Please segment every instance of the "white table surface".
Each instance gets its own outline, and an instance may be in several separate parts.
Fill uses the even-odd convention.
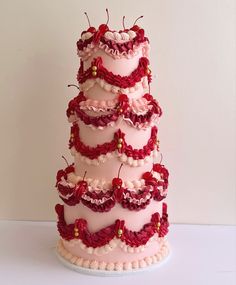
[[[144,272],[134,275],[119,277],[99,277],[84,275],[70,270],[62,265],[55,256],[54,250],[57,239],[56,225],[52,222],[33,222],[11,221],[0,221],[0,284],[5,285],[14,285],[18,284],[31,285],[71,285],[75,284],[116,285],[137,284],[148,285],[157,284],[166,285],[172,284],[183,285],[206,285],[236,285],[236,227],[230,226],[209,226],[187,225],[172,225],[170,229],[169,240],[172,247],[172,253],[170,259],[162,266],[150,272]]]

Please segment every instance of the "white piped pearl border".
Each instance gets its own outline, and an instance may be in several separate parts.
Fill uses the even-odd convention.
[[[108,262],[100,261],[85,259],[84,258],[75,256],[64,248],[62,240],[59,240],[57,247],[57,253],[62,260],[63,264],[66,260],[70,264],[76,266],[72,269],[86,268],[87,269],[96,270],[98,275],[100,270],[102,274],[111,271],[117,271],[122,272],[130,271],[130,273],[135,270],[145,268],[149,266],[157,264],[166,259],[170,252],[169,250],[169,246],[166,240],[163,240],[158,251],[155,255],[138,260],[135,260],[131,262]],[[89,271],[86,272],[89,273]]]
[[[141,80],[134,85],[134,87],[125,88],[121,88],[117,86],[109,84],[103,79],[97,78],[93,79],[89,79],[85,82],[79,85],[81,91],[87,91],[92,88],[95,84],[97,84],[103,89],[108,92],[112,92],[112,93],[116,94],[120,93],[127,94],[133,93],[141,88],[145,88],[144,89],[148,88],[148,80],[147,76],[144,76]]]
[[[74,147],[72,147],[70,151],[71,151],[72,156],[74,156],[89,165],[99,166],[102,163],[104,163],[109,159],[117,157],[120,161],[121,162],[128,165],[132,167],[138,167],[142,166],[146,163],[150,162],[152,158],[157,158],[158,156],[158,154],[157,145],[153,151],[152,150],[149,156],[147,156],[143,159],[134,159],[131,157],[129,157],[124,153],[121,154],[116,151],[108,153],[105,155],[101,155],[96,159],[91,159],[87,157],[83,156],[78,152],[76,151]]]

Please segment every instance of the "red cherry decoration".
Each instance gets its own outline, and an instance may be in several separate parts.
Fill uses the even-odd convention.
[[[74,190],[74,195],[77,199],[78,203],[79,202],[82,196],[87,190],[87,186],[88,186],[86,181],[79,181]]]
[[[159,163],[156,164],[154,164],[153,167],[153,171],[158,172],[164,180],[167,179],[168,179],[169,175],[169,174],[168,170],[164,167],[165,166]]]
[[[104,33],[109,30],[108,26],[105,24],[101,24],[98,29],[99,29],[100,32]]]
[[[67,166],[65,170],[66,174],[68,174],[74,172],[74,164],[70,164],[72,165]]]
[[[151,172],[145,172],[144,174],[143,172],[142,179],[147,180],[153,179],[152,178],[153,176]]]
[[[134,25],[130,30],[134,31],[135,32],[136,32],[141,28],[137,25]]]
[[[86,181],[84,181],[84,179],[86,175],[87,172],[85,171],[83,179],[79,182],[77,184],[74,190],[74,195],[78,202],[79,202],[83,194],[87,191],[88,185]]]
[[[137,18],[134,23],[132,28],[130,29],[136,32],[140,30],[140,28],[137,24],[136,26],[136,22],[140,19],[144,17],[142,16],[141,16]]]
[[[112,183],[113,188],[117,188],[121,187],[123,182],[121,178],[113,178]]]
[[[142,97],[144,98],[148,101],[153,101],[153,96],[148,93],[147,93]]]
[[[119,178],[121,167],[122,169],[123,164],[124,163],[122,163],[118,171],[118,177],[113,178],[112,183],[112,185],[114,192],[113,192],[115,200],[118,202],[120,202],[122,200],[123,196],[124,189],[122,188],[122,184],[123,182],[121,178]]]
[[[151,186],[156,186],[157,184],[157,179],[153,177],[153,176],[151,172],[147,172],[143,173],[142,177],[145,181],[145,185],[148,186],[148,185]]]
[[[128,102],[129,100],[127,95],[125,94],[120,94],[118,98],[119,102]]]
[[[87,32],[94,33],[96,32],[96,28],[94,27],[89,27],[87,31]]]
[[[159,172],[161,171],[162,167],[162,165],[158,163],[157,163],[153,165],[153,171],[160,173]]]
[[[60,170],[57,172],[56,179],[57,180],[56,187],[58,183],[58,182],[62,180],[62,178],[68,179],[67,178],[67,176],[65,171],[64,170]]]

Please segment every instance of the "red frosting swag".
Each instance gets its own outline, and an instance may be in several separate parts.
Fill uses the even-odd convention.
[[[87,125],[91,125],[95,127],[105,127],[112,123],[117,121],[121,115],[128,123],[130,123],[135,127],[140,128],[138,127],[145,128],[152,121],[154,115],[157,115],[158,118],[162,115],[162,111],[157,101],[148,93],[143,96],[147,101],[150,108],[144,115],[138,115],[132,111],[127,95],[121,93],[118,98],[118,102],[114,110],[112,110],[109,114],[105,115],[97,116],[91,116],[86,113],[80,106],[80,102],[86,101],[86,97],[85,97],[83,92],[80,92],[79,95],[70,101],[68,106],[67,113],[68,118],[72,115],[76,114],[77,117]]]
[[[116,220],[115,223],[96,232],[92,233],[88,230],[87,221],[84,219],[76,219],[74,223],[67,225],[64,218],[64,206],[59,204],[56,205],[55,209],[57,213],[58,217],[58,222],[57,224],[58,230],[62,238],[66,240],[79,239],[88,247],[92,247],[95,248],[103,246],[110,242],[113,238],[117,237],[128,245],[134,247],[145,245],[152,236],[157,233],[159,237],[164,237],[168,232],[169,223],[168,220],[167,208],[167,204],[163,203],[162,206],[162,216],[158,213],[153,214],[151,217],[151,221],[143,226],[139,231],[130,231],[125,225],[125,220]]]
[[[104,192],[98,189],[88,190],[88,185],[86,181],[82,180],[73,186],[67,181],[69,173],[74,173],[74,165],[69,166],[64,170],[59,170],[57,174],[57,179],[56,186],[60,197],[68,206],[73,206],[81,202],[90,209],[96,212],[108,212],[114,207],[116,203],[120,203],[123,208],[138,211],[145,208],[150,203],[151,199],[158,201],[162,200],[167,196],[160,194],[167,191],[168,185],[168,180],[169,174],[167,169],[162,164],[154,164],[152,171],[144,173],[142,178],[145,180],[145,185],[137,192],[132,191],[122,186],[122,179],[118,178],[114,178],[112,181],[112,188]],[[160,173],[160,179],[158,180],[153,176],[153,172]]]
[[[152,82],[151,81],[151,72],[148,66],[149,64],[149,60],[145,57],[140,58],[139,61],[138,67],[128,76],[115,75],[113,72],[107,70],[102,64],[102,57],[98,57],[93,60],[93,61],[90,68],[89,68],[85,71],[84,72],[83,62],[81,62],[81,63],[77,77],[78,82],[81,84],[85,82],[89,79],[93,79],[98,78],[105,80],[108,83],[115,86],[122,88],[129,88],[135,86],[136,83],[141,81],[141,79],[145,76],[149,77],[148,78],[148,83]]]

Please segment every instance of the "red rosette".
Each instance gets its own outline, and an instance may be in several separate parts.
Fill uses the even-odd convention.
[[[158,213],[154,213],[151,218],[151,222],[155,224],[156,226],[160,221],[160,214]]]
[[[87,221],[83,219],[76,219],[74,225],[74,227],[78,229],[80,234],[80,235],[85,231],[87,230]]]
[[[116,187],[114,190],[113,194],[115,201],[117,201],[119,203],[121,202],[123,198],[124,188],[122,187]]]

